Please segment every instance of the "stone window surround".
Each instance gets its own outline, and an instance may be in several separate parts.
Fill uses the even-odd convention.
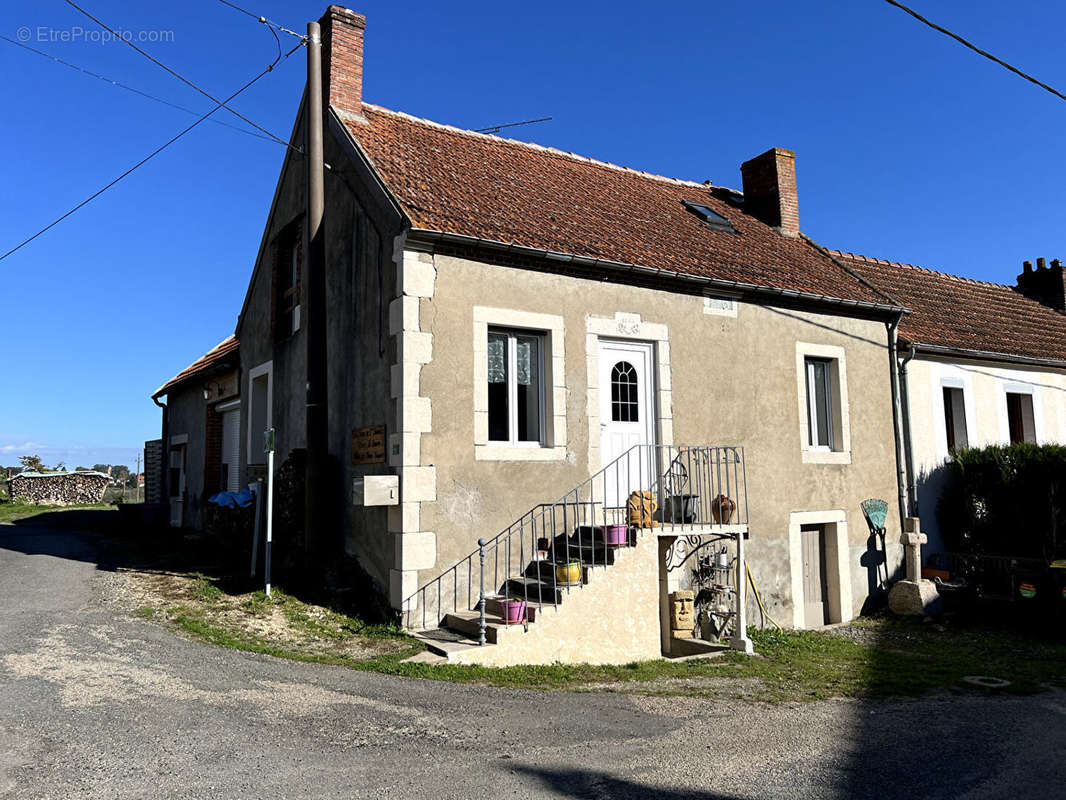
[[[818,524],[826,526],[826,560],[828,595],[826,599],[830,624],[849,621],[853,618],[851,582],[846,514],[843,510],[791,512],[789,516],[788,540],[793,608],[793,628],[805,629],[801,526]]]
[[[1007,394],[1015,394],[1030,395],[1033,413],[1033,427],[1035,443],[1041,444],[1045,443],[1043,409],[1040,400],[1039,387],[1030,382],[1010,377],[1002,377],[997,382],[997,388],[998,396],[996,405],[998,418],[1000,439],[1003,444],[1010,444],[1009,419],[1007,401]]]
[[[803,463],[830,464],[850,464],[852,459],[851,446],[849,402],[848,397],[845,349],[839,346],[796,341],[796,362],[797,394],[799,413],[799,429],[802,459]],[[812,447],[809,442],[808,425],[808,404],[805,361],[808,357],[828,359],[833,362],[832,375],[834,395],[833,400],[839,407],[839,432],[840,440],[833,450]]]
[[[250,465],[265,463],[265,459],[261,462],[254,461],[253,448],[257,442],[262,446],[261,432],[258,440],[252,428],[253,418],[252,403],[254,402],[253,391],[254,380],[263,375],[267,375],[267,402],[266,407],[267,425],[268,429],[272,425],[273,403],[273,362],[270,360],[250,369],[248,375],[248,404],[246,463]]]
[[[600,445],[599,339],[627,339],[654,343],[654,365],[657,445],[673,446],[672,387],[670,364],[669,332],[667,324],[646,322],[636,313],[616,312],[613,318],[586,316],[587,410],[589,443],[588,462],[589,474],[593,475],[602,469]]]
[[[971,375],[965,370],[954,365],[932,362],[930,370],[933,411],[933,424],[937,459],[942,462],[948,458],[943,388],[961,389],[963,393],[963,402],[969,443],[971,447],[978,441],[979,431],[976,409],[976,396]]]
[[[475,461],[563,461],[566,457],[567,430],[564,338],[564,322],[562,316],[483,306],[473,306],[473,343],[474,365],[473,380],[474,406],[474,445]],[[488,332],[490,327],[496,327],[543,332],[546,340],[544,364],[546,385],[551,387],[551,392],[545,391],[545,446],[517,445],[490,441],[488,430]]]

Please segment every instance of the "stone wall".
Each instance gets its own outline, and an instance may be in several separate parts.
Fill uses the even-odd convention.
[[[19,475],[9,481],[10,494],[13,501],[43,505],[68,505],[101,503],[109,481],[108,476],[95,472],[72,472],[66,473]]]

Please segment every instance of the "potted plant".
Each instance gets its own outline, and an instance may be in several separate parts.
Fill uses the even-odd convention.
[[[567,585],[580,584],[582,581],[582,565],[579,559],[571,559],[563,561],[557,561],[555,565],[555,572],[556,582],[560,584]]]
[[[512,598],[506,598],[501,601],[503,621],[506,625],[521,624],[526,622],[527,605],[526,601]]]
[[[603,536],[605,545],[611,547],[620,547],[628,545],[628,525],[624,524],[611,524],[603,526]]]
[[[730,524],[736,511],[737,507],[736,503],[730,498],[723,494],[719,494],[712,503],[712,515],[716,524]]]

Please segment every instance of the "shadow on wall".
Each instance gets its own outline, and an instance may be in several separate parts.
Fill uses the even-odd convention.
[[[922,470],[915,478],[915,485],[918,515],[921,521],[922,532],[928,536],[928,542],[923,548],[923,561],[929,554],[945,552],[947,547],[939,525],[939,504],[950,477],[950,462],[946,461],[934,468]]]

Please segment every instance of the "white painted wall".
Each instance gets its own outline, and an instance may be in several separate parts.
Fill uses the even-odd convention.
[[[1066,372],[1049,372],[1045,368],[1007,367],[975,361],[954,361],[917,357],[908,364],[907,387],[911,429],[911,440],[922,529],[931,536],[926,553],[943,549],[936,520],[936,502],[940,492],[940,483],[936,471],[948,458],[943,395],[944,385],[963,389],[969,447],[1009,443],[1006,394],[1011,391],[1032,394],[1036,439],[1038,443],[1066,443]]]

